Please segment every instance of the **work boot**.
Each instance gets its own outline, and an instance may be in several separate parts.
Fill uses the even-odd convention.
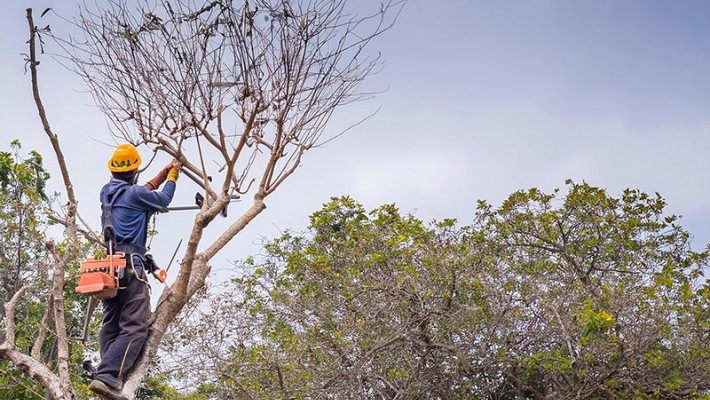
[[[119,381],[119,385],[116,387],[109,385],[109,384],[98,379],[93,379],[89,386],[90,390],[100,395],[104,396],[108,396],[122,398],[121,393],[122,385]]]

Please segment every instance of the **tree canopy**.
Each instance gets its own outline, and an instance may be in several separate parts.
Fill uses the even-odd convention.
[[[265,245],[265,257],[242,262],[243,276],[236,278],[224,295],[209,298],[210,309],[190,322],[195,326],[181,332],[183,349],[193,357],[180,362],[213,366],[197,378],[219,398],[330,399],[506,399],[579,398],[698,399],[710,396],[710,287],[703,277],[710,253],[691,250],[690,235],[679,224],[678,216],[664,214],[665,202],[660,196],[627,189],[617,198],[590,184],[569,182],[565,191],[547,194],[534,188],[513,193],[498,209],[481,200],[473,223],[464,226],[451,219],[426,224],[412,215],[402,215],[393,204],[368,211],[349,197],[334,198],[311,216],[309,230],[301,235],[289,232]],[[204,337],[199,326],[225,335]]]

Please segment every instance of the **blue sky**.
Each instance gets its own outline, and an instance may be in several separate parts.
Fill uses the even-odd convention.
[[[224,255],[229,260],[258,251],[258,238],[276,236],[281,228],[303,229],[309,215],[331,196],[349,194],[370,208],[392,202],[426,220],[454,217],[467,224],[473,217],[477,198],[497,205],[514,190],[535,187],[548,191],[563,186],[567,177],[606,188],[615,196],[628,187],[660,193],[669,201],[668,212],[685,215],[682,224],[696,236],[694,247],[698,250],[710,241],[710,188],[708,184],[710,127],[710,1],[440,1],[410,0],[395,27],[373,44],[386,60],[384,67],[365,87],[389,90],[371,101],[344,109],[333,119],[334,130],[381,107],[378,114],[346,135],[307,155],[298,173],[267,202],[268,209],[235,242]],[[91,96],[81,92],[81,83],[47,57],[41,64],[42,93],[53,125],[65,144],[81,203],[80,210],[86,218],[98,224],[97,192],[108,176],[103,166],[111,151],[111,139],[102,116],[91,105]],[[35,1],[3,5],[0,72],[4,89],[0,99],[6,118],[0,144],[5,150],[11,138],[20,137],[27,150],[35,148],[50,156],[50,147],[37,118],[21,56],[27,35],[24,7],[33,6],[37,17],[48,4]],[[157,229],[176,233],[157,237],[154,247],[168,259],[190,219],[189,214],[160,216]],[[189,203],[196,189],[182,179],[178,202]],[[72,13],[72,2],[64,0],[62,13]],[[240,209],[234,204],[232,216]]]

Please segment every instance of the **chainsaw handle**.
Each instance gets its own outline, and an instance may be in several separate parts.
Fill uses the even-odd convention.
[[[166,283],[165,282],[167,278],[167,271],[166,271],[162,269],[157,269],[153,271],[153,275],[156,279],[162,283]]]

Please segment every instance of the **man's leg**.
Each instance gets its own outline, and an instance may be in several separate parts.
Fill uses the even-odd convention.
[[[118,315],[118,334],[114,339],[109,341],[109,346],[102,348],[102,360],[98,367],[97,379],[115,388],[121,386],[122,376],[131,369],[141,350],[147,336],[147,324],[150,311],[150,302],[147,284],[133,278],[128,283],[125,289],[121,289],[115,299],[121,306]]]
[[[119,321],[122,304],[119,300],[118,296],[112,298],[103,300],[103,314],[102,327],[99,333],[99,344],[100,356],[102,360],[120,332]]]

